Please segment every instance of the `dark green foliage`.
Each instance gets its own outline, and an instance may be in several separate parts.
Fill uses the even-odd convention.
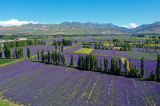
[[[82,62],[81,55],[79,55],[78,62],[77,61],[77,66],[78,68],[82,68]]]
[[[105,72],[108,72],[109,63],[108,62],[108,57],[106,60],[105,68]]]
[[[157,61],[156,74],[157,81],[160,81],[160,55],[158,53],[157,57]]]
[[[91,71],[94,67],[95,55],[91,54],[90,55],[90,63],[89,61],[90,65],[90,66]]]
[[[61,64],[61,53],[58,53],[58,64]]]
[[[147,77],[151,80],[154,80],[155,78],[154,70],[153,68],[149,77]]]
[[[127,60],[125,58],[124,62],[125,74],[126,76],[127,74],[127,66],[128,68],[127,64]]]
[[[119,73],[119,71],[118,60],[116,60],[115,69],[115,74],[118,75]]]
[[[18,51],[19,58],[20,58],[24,57],[23,50],[23,48],[19,48]]]
[[[85,62],[86,68],[87,69],[91,68],[90,67],[90,57],[87,53],[86,55],[86,59],[85,57],[86,64]]]
[[[102,60],[100,58],[100,66],[99,71],[102,71]]]
[[[90,46],[88,45],[84,45],[83,48],[90,48]]]
[[[45,63],[48,59],[48,55],[47,54],[45,55],[44,56]]]
[[[54,40],[53,41],[53,45],[56,45],[57,43],[57,46],[61,46],[59,45],[63,44],[63,46],[72,46],[72,40],[67,40],[63,39],[62,41],[56,40],[58,41]]]
[[[55,53],[55,64],[59,64],[57,63],[58,61],[58,52],[56,48]]]
[[[112,74],[115,72],[115,59],[113,58],[111,58],[111,69],[110,70]]]
[[[45,45],[45,43],[42,39],[41,43],[38,39],[33,39],[35,40],[28,40],[14,41],[8,42],[4,42],[4,47],[8,46],[7,45],[11,48],[18,47],[26,46],[37,45]]]
[[[94,70],[97,71],[98,69],[98,58],[95,57],[94,66]]]
[[[144,63],[144,56],[141,60],[141,77],[143,78],[145,74]]]
[[[74,66],[74,62],[73,53],[71,56],[71,61],[70,66],[73,67]]]
[[[27,56],[29,60],[31,55],[30,53],[30,49],[31,48],[27,47]]]
[[[63,44],[61,44],[61,50],[63,53]]]
[[[19,58],[18,53],[18,51],[16,47],[15,50],[15,55],[17,59]]]
[[[7,44],[4,48],[4,50],[5,58],[6,58],[10,59],[11,57],[11,49]]]
[[[64,66],[65,64],[65,60],[66,62],[65,55],[61,55],[61,60],[63,64]]]
[[[58,44],[56,42],[55,47],[55,49],[58,49]]]
[[[95,45],[95,49],[98,49],[98,45],[96,41]]]
[[[42,47],[41,55],[41,59],[43,63],[44,61],[44,57],[45,59],[44,53],[44,49]]]
[[[48,55],[48,63],[50,63],[50,52],[49,49],[47,55],[48,53],[47,57]]]
[[[59,46],[59,52],[61,49],[60,44]]]
[[[106,58],[104,56],[104,72],[108,72],[106,70]]]
[[[0,58],[2,58],[2,46],[0,42]]]
[[[54,64],[55,62],[56,64],[55,60],[55,52],[53,50],[52,54],[52,58],[51,58]]]
[[[37,53],[38,57],[38,60],[40,60],[40,56],[39,49]]]
[[[0,58],[2,58],[2,50],[0,50]]]
[[[120,75],[122,72],[122,61],[120,57],[119,60],[119,70],[118,74]]]
[[[130,60],[130,71],[128,73],[130,77],[140,77],[140,69],[137,68],[135,64],[135,68],[131,62]]]

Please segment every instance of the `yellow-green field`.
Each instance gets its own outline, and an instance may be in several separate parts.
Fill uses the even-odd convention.
[[[113,44],[104,43],[103,46],[113,46]]]
[[[87,54],[88,54],[94,50],[95,49],[87,48],[82,48],[73,52],[74,53]]]

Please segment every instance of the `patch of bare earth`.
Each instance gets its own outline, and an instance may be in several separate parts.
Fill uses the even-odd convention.
[[[119,50],[123,47],[114,47],[114,50],[118,49]]]
[[[125,58],[124,57],[122,58],[121,59],[124,65],[125,61],[126,59],[127,61],[127,70],[130,71],[129,66],[129,61]]]

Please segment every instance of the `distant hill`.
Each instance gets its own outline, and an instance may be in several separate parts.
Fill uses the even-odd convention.
[[[112,27],[91,27],[84,25],[75,25],[71,23],[63,23],[59,24],[29,24],[20,26],[4,27],[0,28],[0,34],[4,34],[8,35],[12,34],[31,35],[43,35],[66,34],[72,35],[75,34],[124,34],[128,33],[124,31],[114,27],[110,28]]]
[[[19,26],[15,26],[7,27],[0,26],[0,34],[11,35],[15,34],[18,35],[47,35],[64,34],[72,35],[75,34],[154,34],[160,34],[160,22],[156,22],[152,24],[145,24],[137,27],[133,29],[129,29],[125,27],[121,27],[114,25],[111,23],[102,24],[89,22],[82,22],[84,23],[78,22],[62,22],[64,23],[56,24],[28,24]]]
[[[145,24],[138,27],[134,29],[130,30],[130,33],[145,34],[150,34],[155,33],[156,34],[160,34],[160,22],[156,22],[152,24]]]

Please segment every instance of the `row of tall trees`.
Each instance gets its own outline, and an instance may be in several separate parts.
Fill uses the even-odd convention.
[[[58,50],[63,52],[63,44],[59,45],[59,48],[57,42],[55,45],[55,49],[60,49]]]
[[[61,39],[63,40],[61,41],[59,40],[55,41],[57,40],[53,40],[53,45],[61,46],[63,43],[63,46],[72,46],[72,40]]]
[[[25,46],[38,45],[44,45],[47,43],[43,40],[39,41],[38,39],[33,39],[35,40],[28,40],[14,41],[8,42],[4,42],[4,48],[7,46],[11,47],[9,48],[20,47]]]
[[[71,57],[70,62],[70,67],[76,67],[80,69],[84,69],[89,70],[98,71],[106,73],[109,73],[117,75],[123,75],[131,77],[139,77],[143,78],[145,74],[144,63],[144,56],[141,60],[141,70],[135,66],[133,66],[130,59],[129,63],[129,67],[128,65],[128,61],[126,60],[124,60],[124,73],[122,70],[122,61],[120,57],[119,60],[115,60],[114,58],[111,58],[111,67],[109,70],[109,65],[108,58],[105,58],[104,56],[104,68],[102,68],[102,62],[101,58],[98,62],[98,58],[93,54],[86,54],[85,56],[81,54],[78,58],[77,66],[74,66],[74,57],[72,53]],[[57,65],[66,65],[65,62],[66,62],[65,55],[59,53],[57,49],[56,50],[51,52],[48,50],[47,54],[44,54],[44,49],[42,49],[41,54],[40,53],[39,49],[37,53],[38,57],[38,60],[40,60],[40,55],[42,62],[53,63]],[[160,81],[160,56],[158,53],[157,57],[157,61],[156,76],[157,80]],[[149,79],[154,80],[155,78],[154,71],[152,68],[151,75],[150,74]],[[28,47],[27,51],[27,55],[29,58],[30,51]]]
[[[15,51],[13,51],[13,57],[17,59],[24,57],[23,48],[15,48]]]
[[[65,56],[66,55],[64,55],[60,53],[59,53],[57,49],[51,53],[48,49],[48,51],[46,55],[44,52],[44,49],[42,49],[41,52],[41,61],[44,62],[51,63],[51,62],[58,65],[61,64],[65,65],[65,60],[66,62]],[[40,60],[40,54],[39,49],[37,53],[38,57],[38,60]]]

